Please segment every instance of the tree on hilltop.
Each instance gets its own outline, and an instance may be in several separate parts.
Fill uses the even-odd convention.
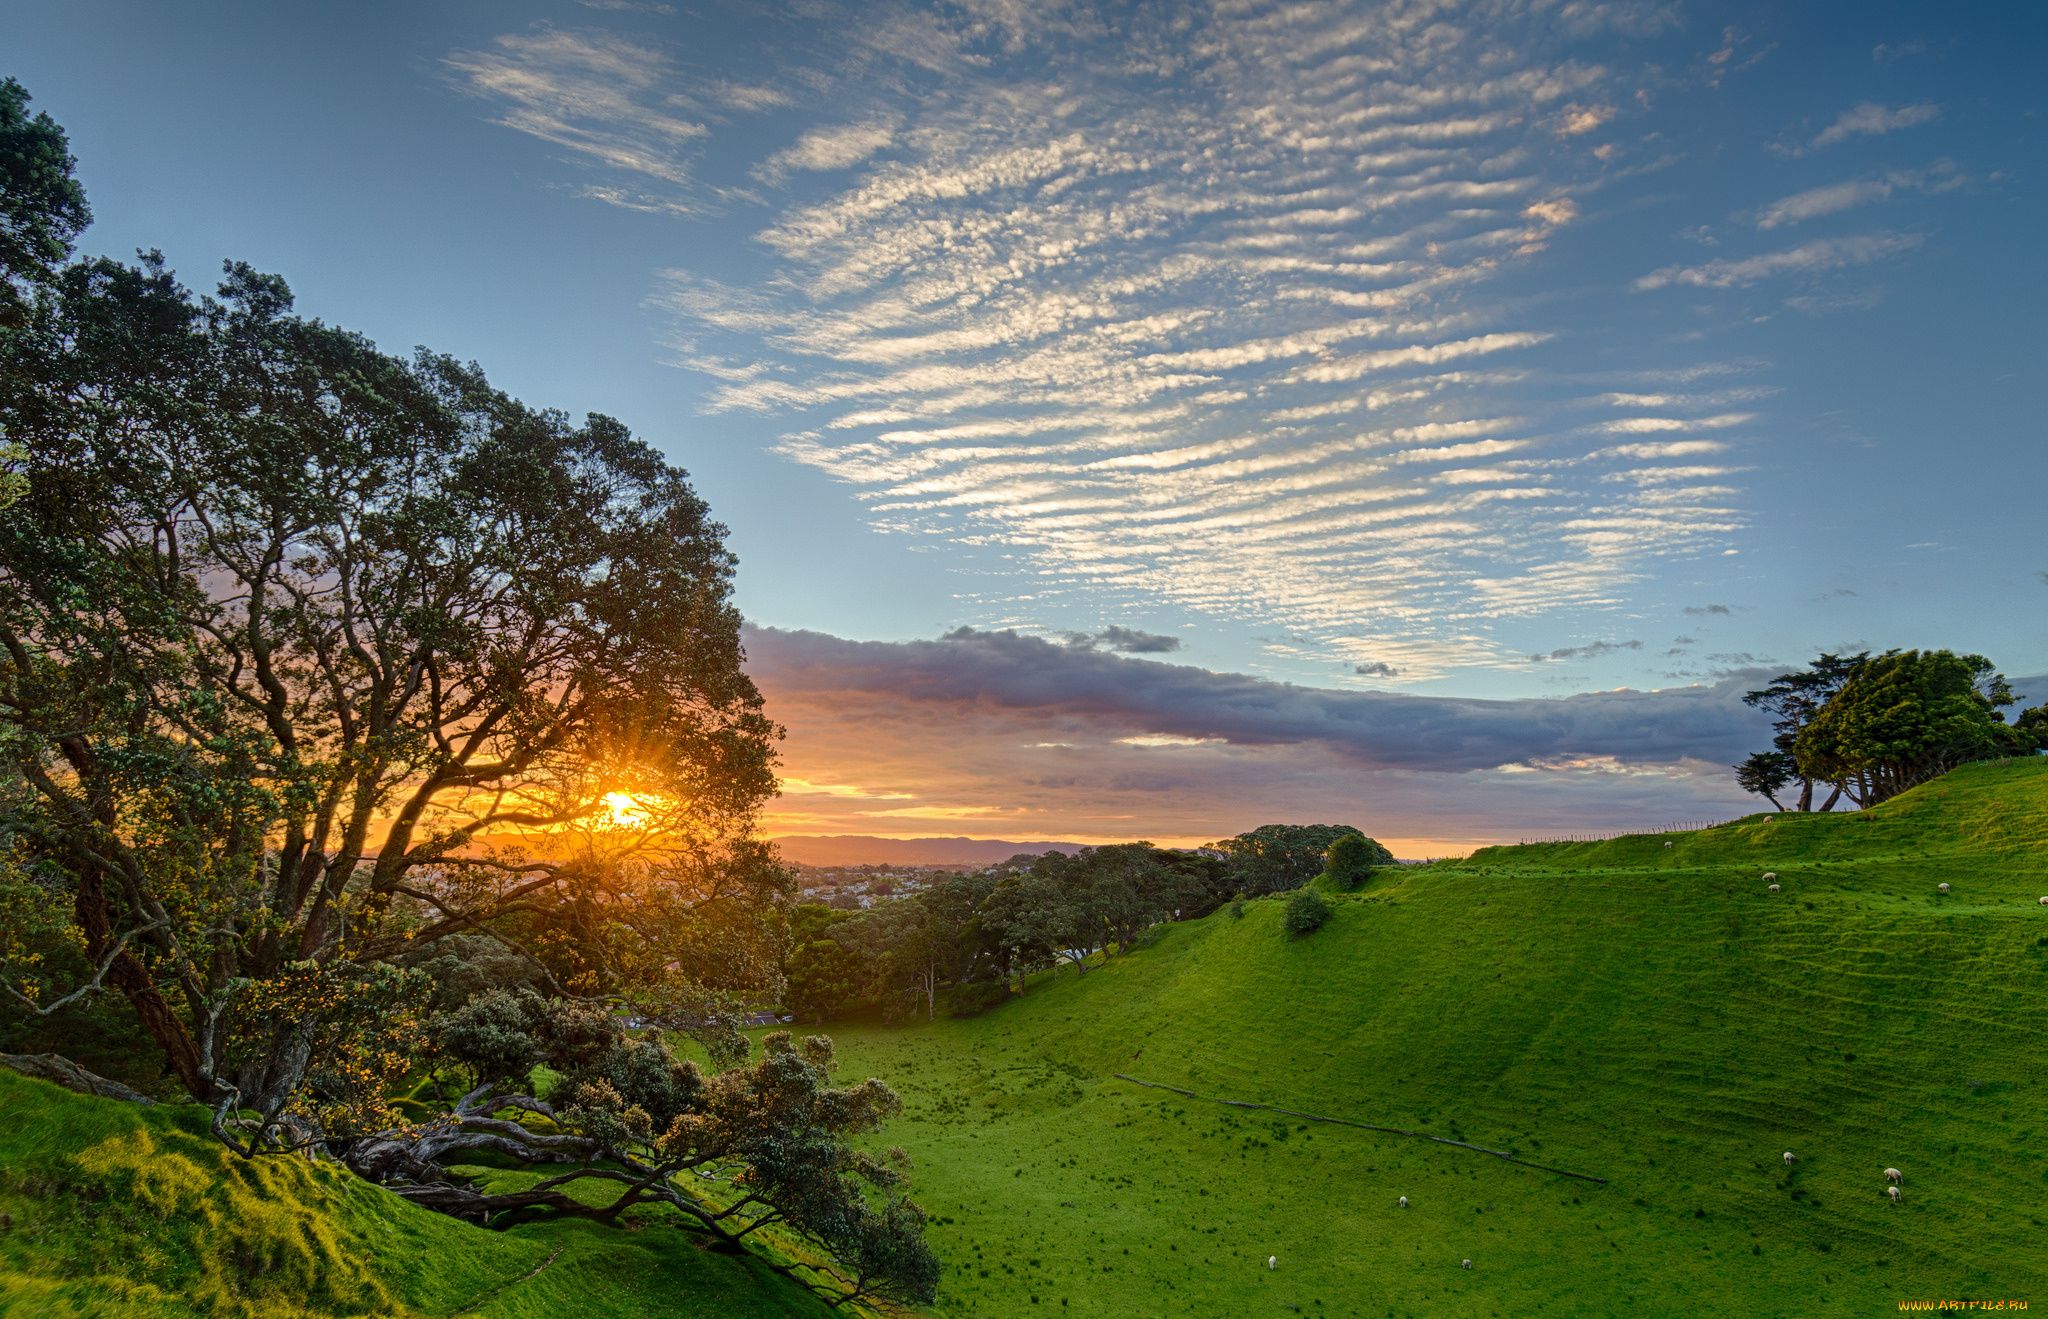
[[[1270,824],[1211,845],[1229,861],[1232,880],[1240,893],[1251,896],[1298,888],[1323,872],[1329,850],[1343,835],[1363,833],[1352,826]],[[1368,838],[1374,865],[1393,864],[1394,858],[1378,843]]]
[[[1794,748],[1802,773],[1834,784],[1863,809],[1971,761],[2032,750],[2028,733],[2005,724],[2002,710],[2018,701],[2005,678],[1985,656],[1913,650],[1893,651],[1858,662],[1838,690],[1802,729]]]
[[[1856,667],[1869,657],[1866,651],[1853,656],[1821,655],[1809,668],[1782,674],[1765,688],[1746,693],[1744,703],[1773,715],[1773,749],[1754,754],[1736,768],[1738,784],[1749,792],[1764,796],[1780,811],[1788,810],[1776,796],[1797,780],[1801,788],[1793,810],[1811,812],[1816,778],[1802,771],[1793,749],[1804,729],[1847,680]],[[1842,793],[1838,786],[1818,809],[1829,811]]]

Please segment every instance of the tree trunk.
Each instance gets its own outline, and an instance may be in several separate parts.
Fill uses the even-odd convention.
[[[153,1038],[164,1050],[167,1064],[194,1100],[208,1102],[213,1088],[205,1066],[189,1033],[155,984],[140,959],[124,947],[109,967],[108,980],[124,993]],[[113,936],[100,868],[90,860],[81,863],[74,912],[85,938],[87,954],[96,964],[104,958]]]

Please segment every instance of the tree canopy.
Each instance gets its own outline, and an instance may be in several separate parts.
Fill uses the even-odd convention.
[[[1867,651],[1850,657],[1823,654],[1810,669],[1780,675],[1769,687],[1748,693],[1745,702],[1775,714],[1773,750],[1757,753],[1735,768],[1739,785],[1785,810],[1777,795],[1796,781],[1801,786],[1794,810],[1811,810],[1815,784],[1828,784],[1832,791],[1819,810],[1828,810],[1844,795],[1860,808],[1873,805],[1968,761],[2031,752],[2048,745],[2038,729],[2048,727],[2040,710],[2029,711],[2009,726],[2002,711],[2019,700],[1988,658],[1946,651],[1892,651],[1873,657]]]
[[[0,83],[0,327],[0,608],[0,1024],[58,1021],[116,990],[188,1096],[213,1106],[215,1135],[246,1157],[323,1146],[438,1208],[473,1217],[493,1206],[436,1174],[429,1139],[580,1163],[532,1203],[601,1216],[652,1197],[733,1243],[770,1224],[818,1247],[828,1293],[927,1301],[936,1270],[898,1166],[850,1146],[897,1102],[883,1082],[831,1087],[829,1042],[770,1039],[758,1058],[740,1029],[742,999],[778,996],[791,876],[756,833],[758,809],[773,794],[776,729],[743,669],[731,552],[686,474],[611,418],[530,407],[493,387],[479,367],[420,349],[408,358],[298,312],[284,279],[230,261],[213,297],[189,291],[154,253],[131,264],[70,254],[89,216],[62,131],[11,81]],[[423,1126],[399,1125],[397,1082],[434,1068],[467,1073],[472,1091]],[[558,1191],[567,1180],[611,1177],[620,1163],[636,1171],[618,1202],[598,1209]],[[562,1110],[520,1092],[543,1061],[566,1075]],[[709,1075],[677,1059],[663,1032],[689,1035],[711,1059]],[[709,1181],[729,1193],[717,1207],[687,1188]]]

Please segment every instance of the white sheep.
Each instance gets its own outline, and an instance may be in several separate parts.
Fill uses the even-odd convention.
[[[2048,906],[2048,896],[2043,896],[2040,900],[2040,904],[2044,906]]]
[[[1783,1160],[1785,1164],[1790,1165],[1796,1161],[1796,1156],[1791,1152],[1788,1151],[1783,1154]]]
[[[1902,1193],[1900,1187],[1895,1186],[1887,1186],[1886,1189],[1893,1203],[1900,1203],[1902,1199]]]
[[[1902,1173],[1896,1168],[1888,1168],[1884,1170],[1884,1175],[1887,1181],[1892,1184],[1897,1185],[1902,1183]]]
[[[1780,891],[1780,885],[1773,883],[1768,886],[1768,891],[1775,893]]]
[[[1269,1256],[1268,1263],[1269,1270],[1277,1270],[1277,1256]]]
[[[1662,845],[1666,848],[1670,848],[1674,846],[1674,843],[1670,841],[1667,841]]]
[[[1773,872],[1765,872],[1762,877],[1764,881],[1772,881],[1777,879],[1779,877]]]
[[[1399,1207],[1406,1209],[1409,1205],[1408,1197],[1404,1195],[1399,1197]]]
[[[1948,893],[1952,890],[1950,884],[1946,882],[1938,883],[1938,890],[1943,893]]]
[[[1462,1261],[1462,1267],[1467,1270],[1469,1270],[1473,1267],[1472,1262],[1469,1258]]]

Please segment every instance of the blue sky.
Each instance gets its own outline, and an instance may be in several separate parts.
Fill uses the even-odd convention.
[[[2048,671],[2048,546],[2043,527],[2043,15],[2035,6],[1598,4],[841,5],[721,6],[627,2],[309,6],[81,3],[11,7],[8,68],[69,131],[96,214],[89,250],[157,246],[197,286],[229,255],[287,275],[306,310],[403,349],[417,342],[474,359],[529,402],[615,414],[693,472],[742,554],[741,605],[768,632],[911,644],[965,627],[1318,688],[1505,700],[1716,683],[1841,647],[1942,646],[1984,652],[2015,674]],[[866,832],[964,818],[1007,791],[993,774],[987,802],[950,806],[914,784]],[[1727,785],[1662,767],[1672,810],[1728,806]],[[1476,838],[1486,805],[1415,839]]]

